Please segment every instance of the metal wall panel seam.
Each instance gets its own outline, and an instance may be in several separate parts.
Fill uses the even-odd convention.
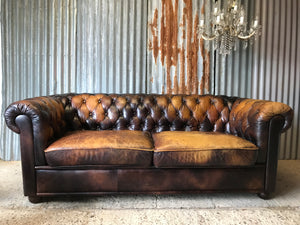
[[[41,35],[40,31],[41,31],[40,27],[41,21],[41,13],[40,4],[42,4],[40,0],[36,4],[36,6],[35,10],[37,14],[37,18],[39,18],[35,25],[36,35],[35,35],[37,38],[35,49],[36,48],[35,52],[36,64],[37,69],[35,74],[36,88],[37,86],[35,96],[40,96],[41,94],[41,90],[42,86],[41,77],[42,76],[41,71],[41,63],[42,59],[41,46]]]
[[[86,38],[87,36],[86,57],[85,66],[86,74],[88,81],[86,88],[86,92],[91,93],[95,92],[94,87],[94,78],[95,74],[93,72],[93,68],[95,67],[93,53],[95,42],[96,41],[93,37],[93,34],[95,22],[95,18],[93,14],[94,10],[94,7],[91,7],[87,6],[87,12],[88,12],[86,17],[88,22],[86,25],[87,30],[86,28],[87,33]],[[89,0],[89,5],[92,4],[91,0],[90,2]],[[110,2],[112,1],[107,1]]]
[[[290,84],[291,84],[289,89],[290,103],[293,108],[295,108],[295,87],[296,75],[295,73],[297,64],[295,60],[296,59],[297,33],[297,26],[296,28],[297,22],[297,9],[296,4],[297,6],[297,0],[293,0],[292,2],[291,11],[291,27],[292,25],[291,33],[291,37],[290,46],[291,44],[290,51],[290,66],[289,64],[290,70],[291,81]],[[295,129],[291,129],[291,139],[290,137],[291,145],[291,149],[287,158],[294,158],[296,154],[296,141],[297,137],[294,135],[297,134],[296,126],[297,124],[295,119],[293,122],[293,128]]]
[[[113,42],[114,37],[113,32],[114,27],[112,23],[113,23],[113,18],[115,17],[114,13],[113,4],[114,6],[113,1],[108,1],[107,6],[107,22],[106,27],[107,25],[107,31],[106,36],[108,37],[107,40],[107,47],[108,45],[106,56],[107,68],[106,87],[106,93],[110,92],[111,94],[113,91],[111,85],[113,85],[115,76],[114,77],[113,71],[114,63],[116,63],[112,60],[114,55],[115,47]]]
[[[83,32],[83,28],[82,30],[83,24],[78,22],[83,20],[83,10],[82,1],[76,1],[79,3],[78,6],[78,7],[82,7],[81,8],[77,14],[78,18],[76,23],[77,31],[76,48],[77,52],[76,57],[77,66],[76,69],[77,73],[76,81],[77,85],[76,86],[76,90],[81,90],[79,91],[83,92],[83,82],[86,80],[82,80],[80,79],[83,74],[82,72],[83,64],[82,56],[83,46],[82,39],[83,35],[81,35]],[[79,60],[80,59],[82,60]]]
[[[129,27],[129,4],[126,4],[123,8],[123,15],[122,13],[123,19],[123,28],[122,32],[123,38],[122,46],[123,50],[122,57],[123,61],[122,62],[122,86],[123,92],[125,88],[125,93],[128,93],[129,91],[128,80],[129,79],[128,74],[128,70],[127,66],[129,62],[128,63],[129,51],[129,47],[128,43],[129,41],[129,37],[128,33]]]
[[[119,93],[123,90],[122,85],[123,87],[122,76],[123,72],[122,68],[123,64],[123,51],[122,53],[123,48],[122,41],[123,37],[122,33],[123,29],[122,23],[123,19],[123,13],[124,5],[123,7],[124,2],[122,0],[121,3],[119,5],[119,11],[118,13],[119,17],[118,17],[119,19],[117,24],[119,24],[118,31],[119,35],[119,39],[117,41],[117,46],[119,58],[118,56],[118,62],[116,66],[118,69],[119,79],[117,79],[117,85],[118,83],[117,89]]]
[[[279,42],[280,32],[280,14],[279,1],[275,1],[274,4],[274,11],[272,20],[274,21],[273,24],[272,31],[273,46],[272,44],[273,55],[273,59],[271,67],[271,73],[273,77],[270,88],[270,97],[272,100],[276,100],[276,93],[279,91],[273,87],[277,87],[278,85],[278,59],[280,40]]]
[[[76,58],[77,60],[77,50],[76,46],[77,40],[77,2],[78,1],[74,0],[71,2],[73,3],[71,9],[70,9],[72,13],[72,20],[69,21],[72,25],[72,29],[70,29],[71,34],[72,46],[71,51],[72,59],[72,63],[70,77],[69,79],[71,80],[71,92],[75,92],[77,89],[76,90],[77,72],[77,68],[76,70],[77,63]],[[72,23],[70,22],[72,21]]]
[[[286,31],[287,33],[286,22],[287,8],[286,6],[287,2],[285,1],[280,1],[281,5],[281,18],[282,24],[281,22],[282,28],[280,29],[284,32],[281,32],[280,39],[282,44],[280,50],[280,55],[281,60],[279,60],[279,72],[281,80],[280,85],[278,88],[278,90],[282,90],[283,91],[279,93],[283,93],[279,96],[279,101],[282,102],[283,100],[284,92],[283,94],[284,86],[284,77],[285,55],[284,53],[286,48]],[[280,147],[280,151],[279,156],[282,160],[284,158],[285,152],[286,133],[281,136]]]
[[[252,86],[253,84],[252,80],[253,80],[252,74],[253,62],[253,56],[254,46],[250,44],[250,47],[249,45],[247,50],[246,67],[246,81],[245,79],[247,90],[245,94],[246,97],[249,98],[251,97]],[[255,6],[255,1],[251,1],[249,2],[248,3],[247,11],[248,21],[249,26],[251,22],[251,19],[256,17]]]
[[[145,65],[144,64],[145,70],[145,80],[144,82],[145,94],[150,94],[150,91],[148,87],[148,81],[150,80],[149,75],[149,68],[148,64],[149,56],[147,51],[148,47],[148,40],[149,30],[148,23],[149,13],[149,8],[150,6],[149,0],[146,0],[142,2],[146,2],[146,14],[144,19],[146,20],[147,28],[145,31],[145,35],[144,37],[146,41],[145,44],[144,49]],[[150,0],[151,3],[153,1],[151,0]]]
[[[20,80],[22,75],[20,72],[20,59],[21,57],[19,53],[20,45],[19,36],[20,38],[20,25],[19,20],[20,16],[19,9],[19,2],[16,2],[13,8],[13,12],[15,15],[16,20],[18,24],[18,26],[13,26],[14,33],[13,37],[15,40],[14,48],[13,53],[13,61],[14,59],[13,66],[14,64],[13,68],[15,76],[13,76],[15,79],[13,83],[14,87],[11,88],[14,90],[14,97],[15,99],[19,98],[16,96],[20,96],[21,84],[19,81]],[[12,155],[14,158],[18,158],[20,154],[20,152],[18,151],[14,151],[13,150]],[[19,137],[18,135],[14,135],[14,142],[18,141]]]
[[[296,69],[296,80],[295,84],[296,84],[295,92],[296,94],[298,90],[298,95],[296,95],[295,102],[296,102],[295,109],[297,109],[298,114],[297,118],[295,115],[295,119],[299,120],[298,121],[296,124],[297,133],[296,138],[297,136],[296,153],[295,158],[298,159],[300,158],[300,118],[299,114],[300,110],[300,93],[299,95],[300,89],[300,64],[299,66],[300,58],[300,17],[298,13],[297,14],[297,26],[296,24],[297,32],[297,39],[296,37],[297,42],[296,51],[297,55],[295,59]],[[300,12],[300,1],[297,1],[297,12]]]
[[[133,55],[134,53],[130,50],[133,49],[134,43],[133,44],[135,35],[132,33],[135,33],[130,31],[132,31],[134,20],[132,23],[132,17],[134,13],[132,13],[132,8],[134,11],[134,3],[132,6],[130,1],[129,3],[128,1],[128,12],[129,10],[128,17],[128,29],[127,36],[128,34],[127,44],[129,48],[128,55],[127,54],[128,60],[128,64],[126,65],[127,69],[127,79],[128,93],[132,93],[133,91],[133,78],[132,78],[134,70]]]
[[[116,44],[117,40],[116,40],[118,36],[116,32],[117,28],[117,23],[116,23],[118,15],[117,12],[117,5],[120,5],[120,2],[113,7],[115,5],[111,4],[111,6],[113,10],[112,24],[113,24],[112,36],[113,42],[112,47],[113,45],[113,53],[112,58],[113,66],[110,65],[110,67],[112,67],[110,72],[110,76],[112,80],[111,82],[112,84],[112,92],[114,93],[118,92],[116,90],[116,81],[119,80],[120,73],[117,74],[116,71],[117,66],[116,65],[118,60],[117,55],[117,48]]]
[[[253,72],[251,75],[253,76],[252,91],[251,96],[256,99],[258,99],[259,85],[259,77],[260,59],[260,51],[259,51],[261,43],[261,39],[260,38],[256,38],[258,39],[254,42],[253,50],[254,49],[252,58],[253,58],[254,63],[253,64]],[[257,16],[261,19],[260,9],[261,9],[260,5],[261,1],[260,0],[256,0],[254,8],[255,16]],[[261,23],[262,25],[262,22]]]
[[[4,24],[6,24],[5,34],[3,35],[5,38],[5,45],[3,45],[6,50],[5,52],[6,62],[5,79],[5,84],[3,87],[6,98],[5,105],[7,105],[7,103],[13,99],[11,95],[12,94],[10,86],[12,82],[11,81],[11,76],[9,76],[11,73],[11,67],[9,66],[11,63],[10,56],[8,50],[9,49],[11,49],[9,45],[10,45],[9,40],[11,40],[10,29],[9,13],[9,5],[7,1],[6,1],[2,4],[4,4],[5,10],[2,11],[5,16],[4,19],[5,19]],[[5,126],[4,139],[4,140],[8,140],[8,143],[11,144],[12,142],[12,133],[6,131],[10,130],[6,127]],[[4,152],[4,157],[6,158],[10,158],[12,149],[10,148],[13,146],[9,146],[9,151]],[[7,93],[11,93],[8,96]]]
[[[287,32],[285,33],[286,37],[286,42],[288,39],[288,42],[286,46],[284,54],[285,54],[284,77],[283,96],[283,102],[289,105],[290,105],[290,97],[288,93],[289,93],[290,83],[290,69],[287,63],[285,62],[290,62],[291,41],[291,32],[292,28],[291,23],[292,16],[291,9],[292,6],[291,1],[287,1],[286,14],[286,30]],[[287,159],[288,155],[289,155],[289,151],[291,148],[291,139],[290,141],[291,134],[291,130],[288,130],[285,134],[285,141],[284,154],[283,159]]]
[[[0,49],[1,53],[0,58],[1,62],[0,63],[0,71],[1,75],[0,88],[0,98],[1,96],[0,105],[0,111],[1,115],[0,122],[0,136],[1,140],[5,140],[6,134],[5,135],[6,130],[4,118],[3,113],[4,115],[4,111],[6,104],[6,98],[4,97],[6,92],[5,93],[6,87],[6,78],[5,80],[6,68],[5,62],[6,52],[4,49],[5,44],[5,29],[4,24],[5,20],[5,16],[2,16],[5,14],[3,8],[4,8],[4,4],[2,0],[0,0],[0,16],[1,14],[0,22],[1,28],[0,26],[1,32],[0,30],[1,35],[0,40]],[[4,141],[0,141],[0,158],[4,158],[5,156],[4,145]]]
[[[68,42],[70,42],[70,38],[68,34],[68,28],[69,30],[68,23],[68,12],[69,0],[64,0],[66,1],[62,1],[62,18],[61,22],[62,24],[61,29],[62,45],[63,47],[61,53],[61,65],[62,63],[61,72],[62,81],[61,84],[61,93],[68,93],[69,87],[68,73],[69,70],[68,61],[70,61],[70,59],[68,56],[68,50],[69,50],[68,46]]]
[[[273,42],[273,38],[272,34],[274,23],[274,21],[272,17],[274,12],[273,10],[274,6],[273,1],[269,1],[267,5],[267,10],[266,21],[267,19],[266,28],[266,38],[265,47],[264,49],[266,53],[264,61],[265,61],[264,75],[265,79],[265,86],[264,91],[263,98],[267,100],[271,100],[270,91],[271,86],[272,74],[271,66],[273,59],[273,47],[272,49]]]
[[[260,40],[261,38],[260,53],[260,60],[261,58],[259,65],[259,88],[258,97],[259,99],[263,99],[264,97],[264,90],[265,84],[264,80],[265,74],[264,67],[265,69],[265,49],[261,46],[265,46],[266,40],[265,35],[266,37],[266,32],[267,26],[264,25],[268,24],[266,22],[266,16],[264,16],[267,12],[267,8],[266,4],[267,0],[263,0],[261,6],[262,6],[261,9],[260,13],[261,23],[265,26],[262,26],[262,34]]]
[[[1,100],[4,98],[2,86],[4,82],[3,83],[4,78],[3,73],[3,68],[2,64],[3,64],[2,58],[3,52],[3,40],[2,36],[3,32],[3,20],[1,15],[0,20],[0,117],[1,115],[0,122],[0,137],[1,139],[4,135],[4,121],[3,117],[4,111],[4,106],[3,102],[5,101]],[[0,142],[0,158],[3,158],[4,140],[2,139],[3,141]],[[4,14],[3,13],[2,6],[2,0],[0,0],[0,15]]]

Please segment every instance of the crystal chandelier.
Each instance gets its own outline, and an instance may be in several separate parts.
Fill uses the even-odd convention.
[[[258,23],[258,17],[252,23],[251,21],[249,30],[247,30],[247,19],[245,16],[245,9],[241,4],[241,0],[228,0],[223,2],[223,9],[221,9],[221,0],[219,0],[214,3],[213,8],[211,15],[210,21],[210,26],[206,27],[204,18],[200,18],[199,33],[204,40],[213,41],[214,50],[219,49],[219,53],[223,55],[231,54],[230,53],[232,49],[236,50],[238,40],[242,40],[244,49],[248,46],[248,40],[252,44],[254,39],[261,34],[261,27]]]

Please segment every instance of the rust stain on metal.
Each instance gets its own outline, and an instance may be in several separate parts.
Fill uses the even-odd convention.
[[[187,68],[187,94],[190,94],[191,89],[192,85],[192,59],[193,55],[192,48],[192,27],[193,23],[192,12],[192,0],[184,0],[185,6],[184,10],[183,8],[183,13],[186,14],[187,24],[186,23],[187,29],[186,46],[186,50],[187,56],[186,54]]]
[[[204,47],[204,41],[201,37],[200,41],[200,45],[201,55],[203,59],[203,73],[200,84],[200,94],[204,94],[204,93],[205,88],[208,92],[210,87],[210,85],[209,87],[210,73],[209,69],[210,67],[210,57],[209,53]]]
[[[197,74],[198,70],[198,56],[199,42],[198,31],[197,33],[199,22],[199,17],[197,13],[194,20],[194,28],[193,32],[194,36],[193,35],[192,50],[192,63],[191,72],[192,78],[191,82],[192,86],[192,94],[197,94],[198,92],[198,78]]]
[[[185,50],[183,46],[182,46],[180,50],[180,81],[179,94],[183,94],[186,93],[185,76]]]
[[[204,94],[204,90],[205,90],[209,91],[210,85],[209,81],[210,79],[210,70],[209,72],[210,66],[210,56],[209,52],[205,49],[204,45],[204,41],[201,37],[200,42],[200,50],[203,61],[203,71],[201,81],[199,87],[200,85],[200,94]],[[201,14],[204,15],[205,13],[205,0],[201,8]]]
[[[210,81],[209,83],[210,79],[210,53],[206,50],[205,64],[204,68],[205,84],[205,88],[208,92],[210,88]]]
[[[181,27],[183,28],[182,31],[182,42],[180,50],[179,48],[180,60],[180,77],[179,94],[183,94],[186,93],[185,76],[185,54],[184,41],[186,37],[186,33],[185,29],[186,23],[186,18],[184,13],[182,16],[182,20]]]
[[[153,83],[153,75],[150,80],[151,83]]]
[[[160,53],[160,60],[162,65],[166,67],[166,89],[166,93],[183,94],[196,94],[199,92],[198,65],[198,58],[199,47],[203,60],[203,72],[200,89],[210,84],[206,82],[209,72],[209,55],[204,48],[204,44],[201,45],[199,36],[197,31],[199,23],[199,16],[197,12],[194,17],[193,14],[192,0],[181,0],[184,5],[180,24],[178,20],[178,8],[179,0],[161,0],[161,7],[160,30],[158,30],[159,25],[158,9],[155,9],[152,21],[149,24],[152,38],[149,42],[149,50],[152,50],[154,59],[156,64]],[[180,45],[178,38],[179,32],[182,33]],[[160,32],[160,38],[158,41],[158,31]],[[201,14],[204,10],[204,7],[201,8]],[[165,86],[162,87],[164,93]],[[170,69],[174,66],[175,70]],[[172,76],[173,78],[173,88],[172,85]],[[174,74],[170,74],[174,70]],[[178,74],[179,76],[179,83],[178,80]]]
[[[201,8],[201,14],[204,15],[205,13],[205,0]]]
[[[157,63],[157,59],[159,51],[158,40],[158,22],[157,24],[158,18],[158,11],[156,8],[154,12],[153,23],[149,24],[150,28],[151,28],[152,38],[152,42],[149,42],[149,49],[153,51],[154,59],[155,59],[155,63]]]

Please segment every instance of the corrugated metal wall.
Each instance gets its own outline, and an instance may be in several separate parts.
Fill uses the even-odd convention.
[[[178,5],[177,25],[179,25],[177,38],[179,53],[183,45],[185,50],[196,38],[193,26],[197,23],[196,15],[203,13],[208,17],[211,1],[205,0],[117,0],[113,1],[101,0],[44,0],[1,0],[2,62],[3,73],[2,96],[3,101],[0,124],[0,158],[8,160],[20,158],[19,147],[19,137],[4,126],[3,111],[8,104],[16,100],[34,96],[68,92],[153,93],[169,92],[176,93],[176,80],[178,84],[177,90],[179,94],[181,85],[188,85],[188,79],[193,81],[189,87],[200,93],[212,93],[273,100],[287,103],[295,109],[295,117],[292,129],[282,136],[280,159],[300,159],[299,102],[300,88],[299,41],[300,19],[297,13],[300,9],[300,2],[296,0],[287,1],[283,0],[244,0],[243,3],[247,6],[249,15],[257,14],[260,18],[263,27],[262,35],[254,45],[246,50],[239,49],[227,58],[222,57],[210,50],[210,44],[206,42],[198,46],[196,62],[197,68],[197,86],[193,77],[189,77],[187,54],[182,62],[178,57],[177,64],[171,61],[163,63],[159,54],[156,63],[153,48],[153,34],[151,29],[156,8],[158,12],[157,35],[161,37],[162,2],[171,2],[174,10]],[[192,21],[192,28],[188,28],[182,21],[184,8],[191,9],[186,17]],[[185,83],[180,83],[180,70],[183,71]],[[171,81],[168,81],[168,66],[169,65]]]
[[[0,158],[7,160],[20,159],[19,142],[19,136],[9,130],[4,124],[3,114],[6,107],[14,101],[35,96],[71,92],[138,93],[146,92],[147,12],[147,1],[133,0],[117,0],[113,1],[101,0],[88,0],[83,1],[71,0],[2,0],[1,6],[3,70],[3,103],[1,115],[1,131]]]
[[[146,56],[147,30],[146,26],[147,22],[147,1],[133,0],[116,0],[112,1],[102,0],[77,1],[77,41],[76,45],[77,63],[77,69],[76,90],[82,92],[124,93],[142,93],[146,92]]]

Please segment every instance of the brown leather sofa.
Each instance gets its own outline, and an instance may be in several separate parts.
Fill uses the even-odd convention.
[[[290,127],[294,111],[288,106],[282,103],[225,96],[175,95],[125,95],[85,94],[66,94],[28,99],[11,104],[6,110],[5,119],[8,127],[15,132],[20,134],[24,193],[31,202],[38,202],[47,197],[64,195],[94,195],[124,193],[187,193],[239,191],[256,193],[263,198],[268,198],[275,187],[279,141],[280,134]]]

